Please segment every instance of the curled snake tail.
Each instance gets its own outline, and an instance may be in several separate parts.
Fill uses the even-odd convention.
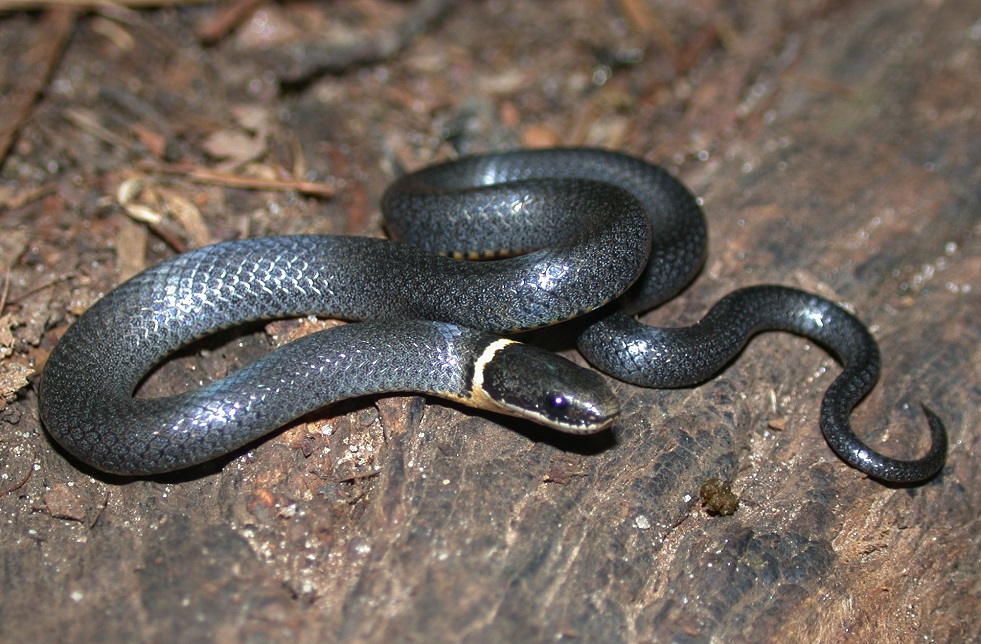
[[[923,404],[921,406],[927,418],[931,440],[930,448],[923,457],[911,460],[902,460],[886,456],[868,446],[854,433],[850,423],[848,413],[854,405],[847,407],[848,411],[831,396],[829,391],[822,404],[821,427],[829,446],[844,462],[873,478],[883,481],[902,484],[917,483],[930,479],[940,471],[945,463],[948,447],[948,441],[945,427],[941,419]]]
[[[755,286],[737,290],[724,297],[699,321],[687,327],[661,328],[648,326],[621,312],[608,316],[587,328],[579,338],[579,347],[585,358],[599,369],[619,379],[643,387],[672,388],[692,386],[711,378],[734,359],[753,335],[766,331],[785,331],[810,339],[826,349],[843,365],[843,371],[830,385],[822,402],[820,422],[825,439],[838,456],[848,464],[877,479],[900,483],[911,483],[926,480],[936,474],[944,464],[947,448],[947,436],[943,423],[931,410],[923,408],[929,422],[932,444],[926,456],[913,460],[898,460],[878,453],[861,440],[852,430],[849,419],[851,411],[875,385],[879,374],[880,356],[877,344],[862,322],[833,302],[798,289],[778,286]]]

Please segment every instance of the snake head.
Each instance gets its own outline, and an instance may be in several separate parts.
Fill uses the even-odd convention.
[[[481,408],[522,418],[568,433],[581,434],[595,433],[608,427],[620,413],[619,403],[605,379],[597,372],[581,367],[562,357],[539,348],[509,340],[502,339],[490,344],[475,365],[471,404]]]

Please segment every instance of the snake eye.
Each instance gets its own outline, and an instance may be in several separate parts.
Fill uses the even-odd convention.
[[[563,394],[552,392],[546,393],[545,402],[546,408],[556,411],[560,411],[565,409],[569,406],[569,401]]]

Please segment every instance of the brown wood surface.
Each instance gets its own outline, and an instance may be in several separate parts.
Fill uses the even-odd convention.
[[[979,434],[981,303],[981,24],[972,0],[667,2],[578,0],[452,3],[355,1],[265,5],[241,23],[206,6],[78,13],[62,57],[43,43],[50,14],[0,13],[0,94],[0,114],[20,125],[0,173],[0,269],[11,274],[0,319],[0,523],[0,640],[7,641],[867,641],[966,641],[981,637]],[[420,398],[381,398],[328,408],[242,453],[191,472],[148,480],[120,480],[84,469],[53,447],[38,423],[32,364],[36,370],[71,320],[127,274],[195,244],[250,235],[293,233],[381,234],[376,201],[399,166],[413,168],[463,152],[550,144],[611,146],[667,165],[704,198],[712,239],[708,266],[688,292],[646,319],[672,325],[696,320],[718,297],[739,286],[772,282],[802,287],[847,303],[874,329],[885,357],[881,382],[853,419],[872,446],[908,458],[925,450],[926,428],[917,403],[926,402],[946,420],[952,444],[946,468],[933,482],[910,488],[882,485],[841,464],[817,429],[818,402],[839,368],[824,352],[782,333],[758,337],[726,372],[701,387],[665,392],[615,385],[626,411],[615,431],[589,438],[555,437],[531,426]],[[167,363],[144,386],[148,395],[190,387],[245,363],[308,323],[284,322],[216,339]],[[373,33],[406,35],[404,49],[360,46],[387,56],[318,75],[333,43],[357,43]],[[733,516],[712,516],[697,503],[700,483],[714,476],[733,479],[742,504]],[[40,61],[58,60],[47,84],[25,81]],[[399,31],[414,9],[427,13],[421,33]],[[134,223],[120,203],[134,213],[162,214],[159,223]],[[303,51],[318,52],[304,77]]]

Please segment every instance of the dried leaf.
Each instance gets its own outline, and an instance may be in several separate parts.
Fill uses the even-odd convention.
[[[231,161],[238,165],[259,158],[266,150],[265,136],[251,136],[243,132],[223,130],[214,133],[207,137],[203,144],[204,150],[211,156],[217,159]]]
[[[29,378],[36,374],[34,369],[29,365],[14,359],[11,359],[0,362],[0,411],[6,408],[7,404],[15,400],[17,392],[29,385]]]

